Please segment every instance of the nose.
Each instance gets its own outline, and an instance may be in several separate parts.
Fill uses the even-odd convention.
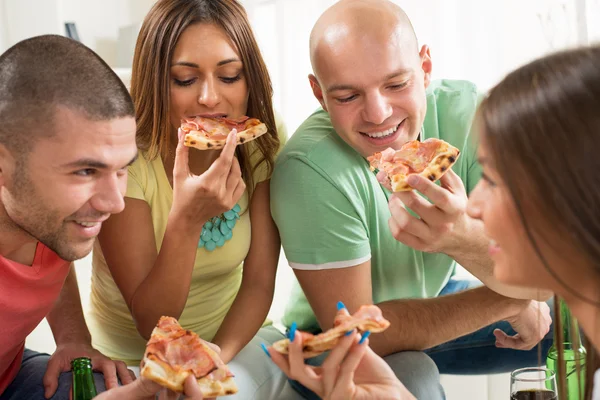
[[[122,212],[125,206],[124,201],[124,197],[126,190],[127,180],[127,175],[121,176],[114,175],[108,176],[98,183],[96,194],[91,200],[91,204],[94,209],[104,214],[116,214]]]
[[[469,197],[467,205],[467,215],[474,219],[481,220],[482,218],[482,207],[483,205],[481,183],[480,181],[472,191]]]
[[[382,93],[377,92],[367,97],[365,105],[363,112],[363,118],[364,120],[373,124],[380,125],[392,115],[393,110],[386,97],[381,94]]]
[[[200,91],[198,96],[198,100],[199,104],[203,105],[210,109],[215,108],[219,103],[219,95],[215,80],[211,78],[207,78],[200,86]]]

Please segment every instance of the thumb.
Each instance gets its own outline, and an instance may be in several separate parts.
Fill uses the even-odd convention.
[[[189,158],[189,147],[185,146],[184,143],[185,133],[179,127],[178,132],[178,144],[176,150],[174,164],[173,177],[183,177],[189,175],[189,166],[188,162]]]
[[[496,344],[495,342],[496,347],[500,348],[517,349],[521,349],[522,341],[519,334],[512,336],[507,335],[506,333],[499,329],[495,329],[493,333],[496,338]]]
[[[184,392],[187,397],[191,400],[203,400],[202,392],[193,374],[190,374],[184,382]]]
[[[61,368],[59,363],[54,360],[49,360],[46,371],[43,377],[44,392],[44,396],[48,399],[54,395],[57,389],[58,385],[58,378],[61,372]]]
[[[440,182],[442,186],[448,189],[453,193],[465,192],[464,185],[461,178],[454,172],[452,168],[449,168],[445,174],[440,178]]]

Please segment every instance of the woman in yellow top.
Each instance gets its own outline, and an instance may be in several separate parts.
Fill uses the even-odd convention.
[[[272,326],[263,327],[273,296],[280,241],[269,207],[269,181],[283,132],[277,129],[272,106],[272,88],[269,76],[243,8],[236,0],[158,0],[145,19],[137,41],[132,71],[131,93],[136,109],[139,157],[130,167],[124,211],[105,222],[94,251],[91,302],[88,318],[94,346],[109,356],[138,366],[147,340],[161,315],[174,316],[187,328],[221,347],[221,356],[235,374],[242,398],[268,398],[274,396],[285,381],[283,375],[262,353],[260,342],[272,343],[284,336]],[[234,119],[245,115],[257,118],[266,124],[268,133],[249,143],[221,151],[201,151],[183,146],[177,136],[181,119],[197,116],[224,116]]]

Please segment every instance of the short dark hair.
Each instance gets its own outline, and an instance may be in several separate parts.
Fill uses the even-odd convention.
[[[59,105],[82,113],[91,120],[100,121],[130,116],[135,117],[134,107],[126,87],[106,63],[93,51],[77,41],[59,35],[43,35],[24,40],[14,45],[0,56],[0,143],[18,156],[29,152],[33,140],[42,137],[51,137],[54,133],[54,115]]]

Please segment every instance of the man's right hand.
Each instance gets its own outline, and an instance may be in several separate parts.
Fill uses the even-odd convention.
[[[233,208],[243,194],[246,186],[242,178],[241,169],[235,154],[237,133],[235,129],[228,135],[225,147],[219,156],[203,174],[198,176],[192,174],[189,168],[189,148],[183,144],[184,133],[179,129],[179,141],[176,151],[173,174],[173,204],[172,211],[180,216],[182,221],[187,221],[193,226],[201,226],[209,219]]]
[[[94,398],[96,400],[119,400],[123,399],[136,400],[154,400],[158,398],[158,400],[176,400],[181,399],[181,394],[166,389],[160,385],[147,378],[142,377],[129,384],[106,391]],[[186,378],[184,385],[184,400],[214,400],[214,398],[204,398],[202,394],[201,390],[194,377],[191,375]]]
[[[512,317],[506,319],[517,333],[516,335],[510,336],[498,328],[494,332],[496,339],[496,347],[501,348],[507,348],[521,350],[530,350],[536,346],[545,336],[549,331],[552,321],[549,307],[545,302],[531,301],[528,302],[524,308]]]

